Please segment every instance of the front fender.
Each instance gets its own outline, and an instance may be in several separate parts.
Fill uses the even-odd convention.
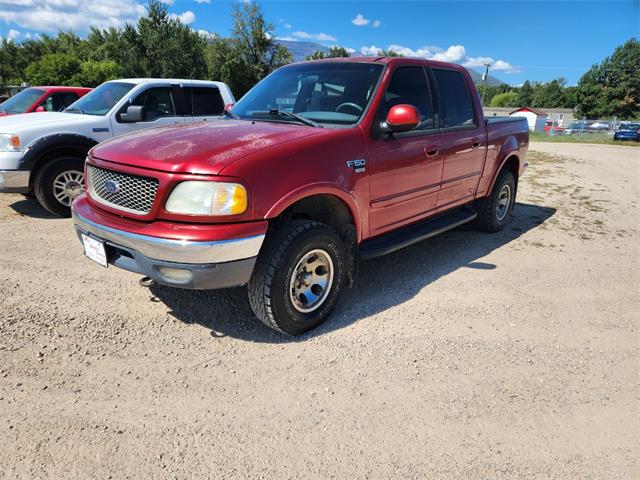
[[[312,196],[321,195],[331,195],[338,198],[345,203],[351,214],[356,228],[358,243],[362,238],[362,225],[360,213],[361,211],[356,199],[352,193],[333,184],[321,182],[301,186],[290,192],[272,206],[265,215],[265,219],[271,219],[278,216],[292,205],[299,201]]]
[[[41,137],[36,140],[29,145],[22,157],[20,165],[20,170],[31,170],[35,168],[42,157],[52,150],[59,148],[66,148],[77,149],[85,154],[94,146],[98,143],[95,139],[82,135],[66,133],[67,134],[54,134]]]

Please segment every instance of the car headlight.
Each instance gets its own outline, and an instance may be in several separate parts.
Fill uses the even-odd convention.
[[[210,215],[215,216],[243,214],[247,208],[247,195],[246,190],[241,184],[210,181],[185,181],[178,184],[169,196],[165,207],[168,212],[193,215]]]
[[[18,135],[8,134],[0,134],[0,151],[19,152],[21,148],[21,144],[20,139]]]

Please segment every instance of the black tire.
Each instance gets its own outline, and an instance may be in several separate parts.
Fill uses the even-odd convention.
[[[489,196],[477,200],[474,204],[474,208],[477,212],[477,216],[474,223],[475,227],[481,230],[491,233],[501,231],[509,221],[515,201],[517,191],[515,178],[511,172],[503,169],[500,173]],[[498,208],[499,203],[504,201],[503,192],[508,188],[509,196],[506,208],[506,212]]]
[[[346,254],[343,242],[336,232],[327,225],[312,220],[294,220],[283,225],[269,235],[260,253],[251,279],[248,286],[249,302],[256,316],[269,327],[277,331],[291,335],[299,335],[314,328],[326,320],[335,307],[345,284],[346,274]],[[319,250],[329,255],[333,269],[333,279],[326,294],[321,289],[323,298],[312,311],[304,312],[298,310],[290,290],[293,275],[299,264],[304,265],[305,257],[315,250]]]
[[[76,157],[65,156],[46,160],[45,164],[41,169],[37,171],[34,181],[34,192],[37,200],[45,209],[52,213],[61,217],[68,217],[71,215],[70,204],[66,205],[56,198],[54,190],[54,180],[61,174],[68,171],[83,174],[84,166],[84,160]]]

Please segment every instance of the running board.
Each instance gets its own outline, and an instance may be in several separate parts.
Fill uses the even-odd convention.
[[[448,212],[421,222],[417,223],[365,241],[360,245],[359,252],[360,259],[368,259],[388,254],[405,247],[432,237],[471,221],[476,218],[477,213],[469,207],[463,207],[463,208]]]

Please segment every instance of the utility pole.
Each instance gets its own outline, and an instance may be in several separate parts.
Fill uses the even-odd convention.
[[[483,89],[482,101],[482,105],[485,106],[485,101],[486,89],[488,81],[489,71],[490,67],[492,66],[491,63],[484,63],[485,69],[485,71],[483,75],[482,74],[482,79],[484,83],[485,87],[485,89]]]

